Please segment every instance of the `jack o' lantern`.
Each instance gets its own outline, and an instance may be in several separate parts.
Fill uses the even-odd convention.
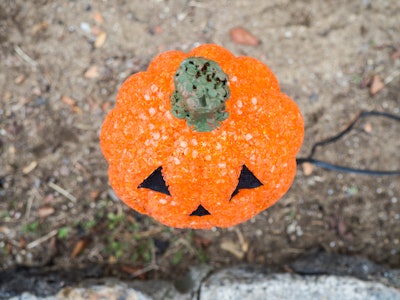
[[[276,78],[269,68],[256,59],[248,57],[236,57],[224,48],[216,45],[207,44],[198,47],[187,53],[172,51],[160,54],[150,64],[147,71],[137,73],[128,78],[119,91],[115,108],[107,115],[101,130],[100,140],[103,153],[109,163],[109,181],[115,192],[128,206],[169,226],[199,228],[228,227],[245,221],[274,204],[289,188],[294,178],[296,167],[295,157],[302,143],[304,131],[302,116],[295,102],[281,92]]]

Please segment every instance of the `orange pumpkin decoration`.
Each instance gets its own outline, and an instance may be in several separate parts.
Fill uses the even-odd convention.
[[[289,188],[294,178],[296,167],[295,157],[302,143],[304,132],[302,116],[295,102],[280,92],[278,81],[269,68],[256,59],[248,57],[236,57],[224,48],[216,45],[207,44],[198,47],[187,53],[172,51],[160,54],[150,64],[147,71],[134,74],[126,80],[118,93],[116,107],[107,115],[101,131],[100,140],[102,150],[109,163],[109,180],[116,193],[127,205],[141,213],[150,215],[162,223],[175,227],[205,228],[232,226],[247,220],[275,203]]]

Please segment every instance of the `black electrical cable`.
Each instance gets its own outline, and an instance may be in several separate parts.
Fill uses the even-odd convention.
[[[377,170],[361,169],[338,165],[316,159],[313,157],[315,153],[317,148],[325,145],[333,143],[340,139],[352,130],[354,126],[360,119],[371,116],[375,116],[382,117],[394,120],[400,122],[400,117],[392,114],[383,112],[375,111],[362,111],[355,117],[345,129],[341,131],[337,134],[333,136],[318,142],[314,144],[308,156],[304,158],[296,158],[297,165],[305,163],[310,163],[316,166],[329,170],[341,172],[346,173],[353,173],[358,174],[375,176],[392,175],[400,175],[400,170]]]

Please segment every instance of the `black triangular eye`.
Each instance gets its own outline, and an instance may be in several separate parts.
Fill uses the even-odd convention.
[[[144,180],[138,187],[139,188],[147,188],[152,190],[158,192],[168,195],[170,195],[170,193],[167,186],[165,181],[162,175],[162,167],[159,167]]]
[[[197,209],[190,214],[190,216],[203,216],[210,215],[210,214],[207,209],[206,209],[200,204]]]
[[[240,189],[249,189],[256,188],[263,185],[255,176],[246,166],[247,165],[243,165],[238,181],[238,184],[236,188],[233,192],[231,196],[231,200],[236,194],[238,194]]]

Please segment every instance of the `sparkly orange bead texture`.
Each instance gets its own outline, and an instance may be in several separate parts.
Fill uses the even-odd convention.
[[[100,143],[103,153],[109,164],[109,181],[115,192],[128,206],[171,227],[206,229],[214,227],[228,227],[244,222],[274,204],[285,194],[294,179],[296,168],[296,155],[303,141],[304,127],[301,113],[295,102],[281,92],[276,77],[266,65],[251,57],[236,57],[227,50],[217,45],[204,44],[189,52],[171,51],[160,54],[152,61],[146,71],[134,74],[125,81],[118,94],[115,108],[107,115],[101,130]]]

